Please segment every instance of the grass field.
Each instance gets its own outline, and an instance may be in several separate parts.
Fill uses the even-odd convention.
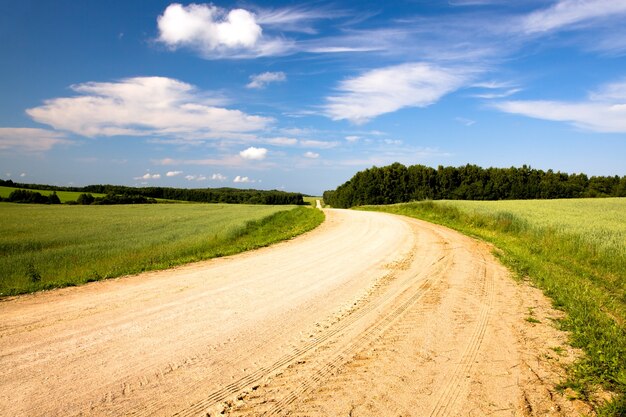
[[[160,269],[184,263],[241,252],[295,236],[315,227],[325,218],[321,211],[303,207],[284,206],[201,204],[92,206],[52,206],[0,203],[0,292],[3,296],[77,284],[149,270]]]
[[[83,192],[58,191],[57,190],[57,194],[61,202],[65,203],[69,201],[76,201],[78,197]],[[8,198],[11,193],[15,190],[20,188],[0,186],[0,198]],[[53,191],[45,190],[29,190],[28,191],[38,192],[41,194],[46,196],[52,194]],[[91,193],[95,197],[103,197],[105,194]]]
[[[571,388],[581,397],[594,403],[600,416],[626,416],[626,198],[611,199],[588,199],[480,202],[472,201],[419,202],[384,206],[368,206],[360,208],[406,215],[441,224],[493,243],[498,249],[496,253],[502,261],[521,277],[529,279],[550,297],[556,307],[568,313],[560,325],[571,332],[571,345],[581,348],[586,354],[570,370],[568,380],[563,382],[562,388]],[[601,389],[612,394],[610,401],[603,401],[595,394]]]

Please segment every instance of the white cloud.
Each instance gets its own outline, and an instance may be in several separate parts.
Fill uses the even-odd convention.
[[[357,124],[364,123],[377,116],[407,107],[426,107],[436,102],[443,96],[459,88],[469,80],[473,71],[467,68],[445,68],[426,63],[412,63],[372,70],[357,77],[343,81],[338,88],[340,95],[327,97],[327,103],[324,107],[326,115],[334,120],[341,120],[346,119]]]
[[[250,76],[251,82],[245,86],[248,88],[259,89],[265,88],[269,84],[275,82],[283,82],[286,80],[286,76],[284,72],[266,72]]]
[[[26,177],[28,175],[25,173],[21,173],[19,176],[22,178]]]
[[[174,177],[182,174],[184,172],[182,171],[168,171],[166,174],[167,177]]]
[[[515,94],[523,90],[520,88],[513,88],[504,91],[492,93],[484,93],[474,94],[471,96],[477,98],[490,99],[505,98]]]
[[[260,160],[264,159],[267,155],[268,150],[265,148],[250,147],[240,152],[239,154],[242,158],[250,160]]]
[[[42,152],[50,150],[53,146],[64,144],[70,144],[71,142],[65,138],[64,134],[43,129],[33,128],[0,128],[0,150],[4,151],[11,150],[26,152]]]
[[[284,137],[276,137],[274,138],[270,138],[266,140],[266,142],[273,145],[286,146],[292,146],[297,144],[298,140],[294,138]]]
[[[352,143],[359,141],[362,138],[359,136],[354,135],[350,135],[345,137],[345,140]]]
[[[219,181],[223,181],[227,180],[227,177],[219,173],[215,173],[211,175],[210,179],[212,180]]]
[[[280,37],[271,37],[265,36],[255,14],[245,9],[233,9],[229,11],[210,4],[192,4],[185,6],[176,3],[168,6],[162,15],[158,16],[159,41],[171,48],[188,47],[199,52],[204,58],[211,59],[228,57],[241,58],[282,55],[287,53],[293,49],[293,41]]]
[[[504,112],[526,116],[539,119],[572,123],[576,127],[597,132],[626,133],[626,81],[606,85],[597,91],[590,94],[587,101],[574,102],[552,101],[507,101],[495,103],[494,107]]]
[[[163,77],[136,77],[108,83],[92,82],[72,86],[73,90],[81,94],[77,96],[46,100],[44,105],[26,110],[35,121],[52,126],[56,129],[63,130],[90,137],[124,135],[134,136],[163,135],[192,140],[264,129],[273,120],[265,117],[249,115],[240,111],[217,107],[224,100],[209,97],[206,93],[197,91],[194,86],[174,79]]]
[[[189,175],[185,176],[185,179],[189,181],[204,181],[208,178],[206,176],[202,175]]]
[[[309,151],[308,151],[303,154],[303,156],[306,158],[314,159],[319,158],[320,155],[321,154]]]
[[[522,28],[525,33],[538,33],[561,29],[565,27],[584,23],[593,20],[605,18],[614,18],[620,15],[626,14],[626,3],[622,0],[560,0],[555,4],[548,8],[536,11],[524,17],[522,21]]]
[[[239,176],[239,175],[235,177],[233,181],[235,183],[254,183],[255,181],[246,176]]]
[[[328,149],[336,147],[340,143],[333,141],[308,140],[306,139],[300,141],[300,145],[303,147],[322,149]]]
[[[152,174],[148,172],[142,176],[136,177],[133,178],[136,180],[141,180],[139,179],[147,180],[156,179],[160,179],[162,175],[158,174]]]

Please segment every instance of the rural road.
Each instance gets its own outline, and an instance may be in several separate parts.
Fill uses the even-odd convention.
[[[326,209],[327,219],[319,228],[296,239],[256,251],[167,270],[8,299],[0,301],[0,416],[203,416],[212,415],[254,416],[263,415],[330,416],[484,416],[573,415],[571,410],[554,402],[552,382],[559,377],[552,365],[541,360],[548,346],[563,344],[564,337],[550,326],[526,322],[530,309],[544,323],[553,313],[537,290],[515,283],[491,255],[490,247],[445,228],[407,218],[379,213]]]

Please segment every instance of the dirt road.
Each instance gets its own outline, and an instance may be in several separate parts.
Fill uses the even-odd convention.
[[[394,416],[573,415],[572,405],[556,397],[552,385],[559,377],[555,363],[563,360],[548,348],[562,345],[564,336],[549,326],[523,320],[531,314],[543,323],[555,314],[537,291],[514,282],[494,259],[485,245],[444,228],[413,220],[380,213],[327,210],[327,221],[316,230],[298,238],[262,250],[173,269],[0,301],[0,416],[149,415],[203,416],[210,415]]]

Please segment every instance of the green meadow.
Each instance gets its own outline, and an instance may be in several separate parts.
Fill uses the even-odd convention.
[[[570,388],[581,398],[593,402],[599,416],[626,416],[626,198],[600,199],[481,201],[429,201],[380,206],[363,206],[358,209],[381,211],[405,215],[444,225],[492,243],[497,248],[495,254],[522,279],[528,279],[552,299],[555,307],[568,313],[559,325],[571,334],[571,344],[583,350],[584,356],[570,368],[568,379],[561,384],[560,389]],[[612,395],[607,402],[596,395],[600,390]]]
[[[93,206],[39,205],[0,203],[0,295],[9,295],[67,286],[144,271],[167,268],[175,265],[232,254],[268,245],[274,242],[290,238],[312,229],[323,221],[324,216],[321,211],[303,207],[283,206],[208,204],[172,204]]]

